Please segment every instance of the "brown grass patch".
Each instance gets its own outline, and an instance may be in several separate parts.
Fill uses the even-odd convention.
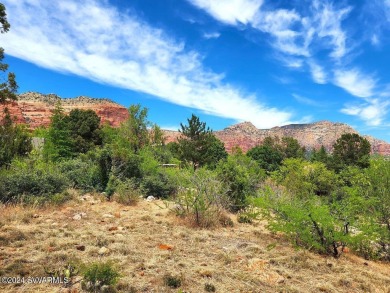
[[[126,206],[113,202],[92,203],[88,200],[78,200],[56,208],[47,207],[42,209],[16,206],[0,206],[0,276],[45,276],[61,272],[71,265],[75,267],[75,279],[82,274],[76,269],[81,269],[83,263],[112,261],[119,269],[121,277],[116,289],[120,292],[176,292],[180,289],[184,292],[205,292],[207,283],[209,290],[215,288],[217,292],[390,292],[390,264],[368,261],[348,253],[337,259],[316,255],[304,250],[296,250],[279,235],[269,233],[262,222],[251,225],[237,223],[235,216],[227,215],[228,219],[234,219],[234,226],[216,227],[211,230],[194,228],[186,225],[170,212],[167,206],[159,200],[150,202],[140,201],[137,206]],[[49,284],[41,285],[26,284],[21,286],[13,285],[0,285],[0,292],[56,292],[60,290],[60,285]],[[168,275],[181,281],[180,285],[177,289],[167,285],[163,277]],[[79,220],[71,220],[75,213],[87,214]],[[101,247],[107,248],[108,253],[98,254]],[[79,283],[71,285],[77,290]],[[76,249],[79,245],[84,246],[82,250]],[[176,280],[171,280],[173,286]]]

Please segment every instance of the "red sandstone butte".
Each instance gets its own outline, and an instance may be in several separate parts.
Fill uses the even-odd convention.
[[[48,126],[50,123],[51,112],[59,101],[65,112],[69,113],[73,109],[92,109],[101,119],[101,123],[107,123],[114,127],[118,127],[122,122],[128,118],[128,112],[126,108],[107,99],[103,99],[91,98],[83,96],[63,99],[54,94],[48,94],[46,95],[32,92],[28,92],[18,96],[18,100],[15,102],[10,102],[5,105],[0,105],[0,120],[2,120],[4,106],[7,107],[12,117],[16,123],[22,123],[27,124],[30,129],[34,129],[40,126]]]

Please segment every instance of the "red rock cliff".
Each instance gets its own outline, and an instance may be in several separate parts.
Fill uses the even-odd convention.
[[[82,96],[75,98],[71,98],[63,99],[54,94],[48,94],[46,95],[38,93],[28,92],[18,96],[18,101],[9,103],[6,105],[0,105],[0,115],[2,115],[4,107],[8,107],[12,118],[14,118],[17,123],[26,123],[32,130],[40,126],[48,126],[50,123],[50,118],[52,114],[52,110],[59,101],[66,112],[70,112],[73,109],[90,109],[96,112],[101,119],[101,123],[107,122],[112,126],[116,127],[129,116],[126,108],[107,99],[99,99]]]

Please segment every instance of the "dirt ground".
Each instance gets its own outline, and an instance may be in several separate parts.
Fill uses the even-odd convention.
[[[304,250],[297,250],[279,235],[274,235],[267,231],[264,223],[246,224],[237,223],[234,215],[229,215],[234,223],[233,227],[209,229],[199,229],[190,227],[180,220],[170,211],[169,204],[160,200],[148,201],[142,200],[135,206],[126,206],[113,202],[107,202],[96,196],[89,195],[78,198],[60,207],[37,208],[16,206],[0,206],[0,277],[39,277],[48,276],[54,272],[61,272],[70,265],[75,266],[74,276],[68,287],[58,284],[0,284],[0,292],[82,292],[80,275],[77,270],[77,265],[109,261],[119,270],[121,276],[116,287],[119,292],[214,292],[257,292],[381,292],[390,293],[390,264],[368,261],[348,253],[337,259],[317,255]],[[167,274],[181,281],[181,285],[174,289],[165,284]]]

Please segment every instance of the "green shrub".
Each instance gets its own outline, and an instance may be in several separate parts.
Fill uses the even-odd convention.
[[[116,268],[109,262],[103,263],[93,263],[84,268],[83,277],[83,282],[84,286],[88,291],[92,292],[96,292],[100,290],[104,286],[111,286],[116,284],[119,279],[120,275]]]
[[[147,197],[150,195],[159,198],[167,198],[175,192],[176,188],[176,187],[162,171],[160,171],[154,174],[146,175],[143,179],[142,177],[141,188]]]
[[[237,217],[237,221],[240,223],[251,223],[259,216],[259,212],[254,210],[253,208],[246,208],[246,209],[238,213]]]
[[[37,197],[42,196],[49,200],[49,196],[55,194],[63,192],[69,186],[69,182],[60,170],[53,165],[40,162],[32,162],[27,160],[21,161],[22,160],[13,162],[9,170],[0,170],[0,202],[17,202],[23,197],[28,197],[32,196]]]
[[[183,184],[187,184],[180,188],[176,197],[175,198],[176,205],[175,210],[178,215],[187,219],[196,226],[207,227],[218,225],[221,223],[221,219],[224,218],[224,209],[229,206],[227,197],[226,196],[226,191],[221,181],[220,182],[213,172],[202,168],[196,170],[193,174],[187,174],[183,173],[182,180]]]
[[[91,161],[84,161],[79,158],[72,159],[65,161],[59,162],[58,166],[62,174],[70,181],[71,187],[83,190],[84,191],[91,191],[95,189],[99,183],[98,170],[98,166]]]
[[[209,283],[206,283],[204,287],[205,291],[208,292],[216,292],[216,289],[214,285]]]
[[[264,179],[265,175],[264,171],[260,169],[256,162],[241,154],[237,154],[228,157],[228,159],[219,163],[216,170],[219,179],[227,188],[227,196],[229,199],[229,210],[235,212],[239,211],[247,206],[247,198],[256,195],[256,191],[260,182]]]
[[[339,217],[335,216],[332,206],[325,204],[322,198],[314,195],[304,199],[286,194],[276,194],[270,189],[265,188],[261,193],[261,196],[253,201],[260,207],[264,208],[263,215],[265,215],[269,221],[269,228],[273,231],[277,231],[282,232],[296,244],[323,254],[333,255],[335,257],[339,257],[343,250],[351,241],[351,236],[348,229],[350,223]]]
[[[328,170],[323,163],[317,162],[310,163],[301,159],[285,159],[279,170],[273,173],[272,176],[278,184],[285,186],[292,193],[299,197],[308,197],[313,194],[320,195],[330,195],[336,188],[339,184],[336,174],[332,171]]]
[[[171,274],[166,274],[165,276],[164,274],[163,280],[165,285],[171,288],[175,288],[174,289],[178,288],[182,285],[182,281],[181,277],[175,276],[169,275]]]
[[[142,194],[134,182],[134,180],[128,179],[123,182],[119,182],[116,187],[116,191],[114,195],[114,200],[118,202],[119,203],[126,205],[135,205],[139,200],[142,195]]]

